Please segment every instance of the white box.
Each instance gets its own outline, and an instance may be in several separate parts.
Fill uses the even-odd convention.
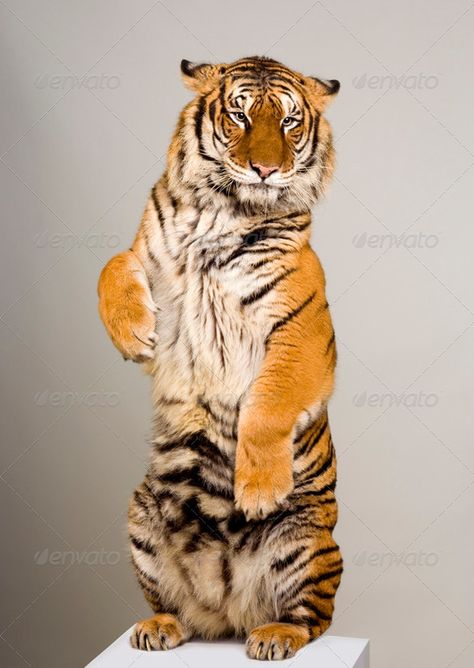
[[[242,668],[257,664],[246,656],[244,642],[232,641],[216,641],[212,642],[196,641],[188,642],[172,650],[147,652],[134,649],[129,645],[130,628],[85,668],[157,668]],[[294,657],[277,662],[283,666],[288,666],[294,663],[296,668],[369,668],[369,641],[365,639],[351,638],[323,635],[322,637],[303,648]]]

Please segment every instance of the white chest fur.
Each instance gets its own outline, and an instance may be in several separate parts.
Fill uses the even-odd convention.
[[[242,222],[225,215],[205,212],[196,218],[196,213],[188,209],[174,222],[173,231],[168,230],[165,244],[161,239],[152,240],[153,251],[160,261],[153,284],[153,296],[159,309],[157,327],[159,342],[156,349],[155,380],[155,396],[158,402],[161,397],[180,399],[190,406],[201,400],[210,401],[216,399],[228,406],[236,406],[256,376],[263,359],[265,339],[268,328],[265,312],[268,307],[268,300],[257,308],[246,306],[241,301],[265,280],[258,271],[250,270],[249,259],[245,257],[245,233],[235,231],[242,228]],[[252,260],[257,256],[252,252]]]

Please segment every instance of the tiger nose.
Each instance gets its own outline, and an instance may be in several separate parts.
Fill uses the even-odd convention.
[[[267,178],[269,176],[274,172],[278,171],[279,167],[278,165],[273,165],[269,166],[251,162],[250,164],[252,169],[263,179]]]

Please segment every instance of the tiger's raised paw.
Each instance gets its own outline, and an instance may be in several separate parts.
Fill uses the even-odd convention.
[[[292,491],[294,486],[292,471],[290,470],[286,476],[283,471],[278,475],[274,475],[257,470],[247,470],[237,469],[234,492],[236,508],[244,513],[247,520],[262,519],[275,512],[284,509],[286,499]]]
[[[158,338],[155,331],[156,325],[156,318],[158,309],[153,300],[150,289],[145,277],[139,270],[134,268],[137,261],[133,253],[129,252],[117,256],[108,263],[101,274],[99,282],[99,311],[103,322],[114,344],[122,354],[125,360],[131,359],[136,362],[143,362],[154,358],[154,351]]]
[[[150,618],[139,622],[135,625],[130,638],[130,642],[133,648],[147,651],[172,649],[183,643],[188,638],[183,627],[177,618],[170,614],[160,613]]]
[[[281,660],[290,658],[294,656],[298,650],[307,644],[309,640],[309,632],[305,627],[289,624],[275,622],[258,627],[251,631],[246,642],[246,650],[248,658],[259,660]]]

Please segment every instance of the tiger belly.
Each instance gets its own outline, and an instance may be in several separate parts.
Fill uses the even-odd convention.
[[[233,494],[233,455],[209,440],[202,431],[168,442],[155,442],[153,457],[144,483],[136,490],[129,509],[129,528],[133,561],[138,579],[154,611],[175,614],[191,633],[209,638],[248,633],[257,626],[277,620],[289,623],[312,623],[312,633],[317,635],[326,629],[332,616],[334,595],[342,573],[342,559],[331,534],[337,518],[335,495],[335,458],[326,414],[304,427],[295,439],[295,489],[282,509],[262,520],[246,521],[242,513],[235,510]]]
[[[268,579],[273,550],[258,549],[263,526],[245,522],[244,516],[233,508],[233,458],[215,446],[201,431],[180,441],[166,444],[155,444],[153,459],[145,481],[134,494],[129,511],[129,526],[133,562],[140,582],[145,591],[156,593],[156,599],[148,598],[153,608],[175,613],[193,633],[209,638],[248,632],[257,625],[274,619],[276,614],[271,584]]]

